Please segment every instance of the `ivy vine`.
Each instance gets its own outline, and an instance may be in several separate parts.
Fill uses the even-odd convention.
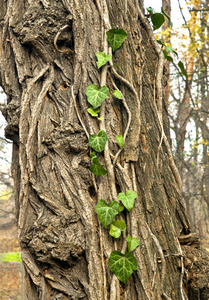
[[[127,229],[126,223],[122,220],[115,220],[115,217],[126,208],[130,212],[134,205],[134,202],[138,195],[134,191],[130,190],[125,193],[119,193],[118,197],[118,201],[113,200],[108,203],[103,199],[99,200],[95,208],[95,213],[96,211],[99,220],[105,229],[109,228],[109,234],[116,239],[121,236],[121,232]],[[117,277],[121,282],[126,283],[133,272],[137,267],[136,259],[131,252],[137,247],[139,246],[139,241],[137,237],[133,238],[129,236],[126,238],[128,245],[128,251],[124,254],[119,251],[113,251],[110,255],[108,264],[109,268]],[[89,145],[94,151],[91,153],[90,158],[93,164],[91,165],[90,170],[97,176],[103,176],[107,174],[108,170],[104,169],[97,156],[96,152],[100,153],[104,151],[108,136],[104,130],[101,130],[96,134],[89,136]],[[97,117],[99,121],[102,119],[99,115],[100,111],[100,107],[105,100],[110,98],[109,90],[107,86],[98,87],[97,85],[91,84],[86,89],[85,93],[87,97],[87,101],[93,106],[87,109],[87,112],[93,117]],[[110,29],[106,34],[109,43],[112,49],[113,53],[120,48],[123,43],[128,36],[126,32],[122,29]],[[95,53],[98,61],[96,62],[98,69],[107,64],[107,62],[112,61],[112,56],[103,52]],[[124,143],[124,137],[121,135],[119,135],[114,138],[122,150]],[[114,89],[113,96],[121,100],[123,99],[121,92]],[[122,69],[117,65],[122,74],[123,73]]]
[[[157,30],[158,29],[162,26],[165,21],[165,16],[169,21],[172,29],[173,24],[170,19],[170,18],[165,11],[161,8],[161,13],[156,13],[152,7],[147,7],[149,8],[146,8],[149,14],[145,16],[152,19],[151,20],[151,21],[153,25],[153,31]],[[171,54],[175,54],[178,59],[178,54],[170,45],[166,45],[162,40],[158,39],[155,40],[161,45],[161,46],[165,59],[167,59],[169,61],[173,62],[173,58],[169,55]],[[180,69],[183,76],[187,77],[187,73],[182,62],[183,61],[178,61],[178,66]]]
[[[135,200],[137,197],[137,193],[129,189],[126,193],[119,193],[117,197],[118,201],[113,200],[108,203],[103,199],[99,200],[95,207],[95,211],[102,226],[107,230],[109,225],[109,234],[116,239],[120,237],[122,232],[126,230],[127,227],[125,221],[116,219],[114,218],[117,216],[126,208],[129,213],[134,206]],[[116,250],[111,252],[108,263],[109,270],[113,272],[122,283],[126,284],[133,271],[137,269],[137,263],[135,258],[132,253],[140,244],[139,239],[136,237],[127,236],[126,240],[128,244],[128,251],[124,254]],[[98,133],[89,136],[89,145],[94,151],[91,153],[90,158],[93,164],[90,166],[90,170],[97,176],[104,176],[109,172],[101,165],[96,153],[96,152],[100,153],[104,151],[108,136],[104,130],[100,130]],[[107,86],[98,87],[97,85],[91,84],[86,89],[87,101],[93,106],[87,109],[88,113],[93,117],[97,117],[99,121],[103,119],[99,117],[100,107],[105,100],[110,98],[109,90]],[[128,36],[126,32],[122,29],[117,29],[113,28],[106,32],[107,38],[113,52],[120,48],[123,43]],[[162,8],[160,13],[155,13],[153,9],[150,7],[147,9],[153,25],[153,31],[161,27],[161,26],[165,21],[165,16],[167,18],[172,26],[170,18]],[[108,63],[112,64],[112,56],[104,52],[100,52],[95,54],[97,58],[97,62],[96,62],[98,69],[102,67]],[[177,52],[172,47],[167,45],[159,39],[157,41],[161,46],[165,59],[173,62],[173,58],[169,55],[172,53],[178,57]],[[126,132],[124,136],[120,135],[116,136],[115,139],[121,150],[123,149]],[[114,90],[113,96],[123,101],[123,96],[119,90]],[[178,65],[183,75],[187,76],[183,63],[179,60]],[[117,65],[118,69],[123,73],[122,69]],[[112,85],[116,87],[115,84]]]

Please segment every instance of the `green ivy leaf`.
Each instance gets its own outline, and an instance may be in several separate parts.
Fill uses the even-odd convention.
[[[149,13],[154,13],[155,12],[153,8],[151,7],[147,7],[149,8],[146,8]]]
[[[161,40],[156,40],[158,44],[163,45],[161,46],[165,46],[165,43]]]
[[[167,45],[169,46],[165,46],[165,49],[170,52],[173,53],[178,57],[178,54],[171,46]]]
[[[128,251],[131,252],[136,249],[139,245],[140,243],[138,238],[133,238],[130,236],[129,235],[126,239],[128,243]]]
[[[161,11],[164,16],[169,20],[171,27],[172,28],[173,27],[173,23],[171,22],[170,17],[163,9],[162,7],[161,10]]]
[[[111,271],[116,275],[119,280],[125,284],[126,284],[130,276],[133,272],[133,270],[137,270],[137,265],[135,257],[130,253],[128,252],[125,253],[125,255],[118,251],[113,251],[110,255],[108,264],[110,271]]]
[[[117,238],[119,238],[121,235],[121,231],[127,230],[126,229],[126,223],[123,221],[117,220],[113,222],[110,225],[110,229],[109,234],[114,237]]]
[[[102,164],[94,164],[91,166],[90,167],[91,172],[92,172],[97,176],[103,176],[107,174],[109,172],[100,165]]]
[[[119,203],[116,201],[111,201],[108,206],[105,200],[99,200],[95,208],[95,210],[101,223],[104,227],[106,230],[107,228],[107,226],[113,222],[114,218],[119,212]]]
[[[94,117],[97,117],[99,112],[100,112],[100,109],[98,108],[94,109],[91,107],[92,108],[88,108],[87,110],[90,115]]]
[[[94,164],[90,167],[90,170],[97,176],[103,176],[107,174],[108,172],[107,170],[102,167],[97,157],[95,152],[91,152],[93,153],[90,155],[91,160]]]
[[[169,56],[167,51],[165,50],[163,50],[164,55],[165,59],[167,59],[169,61],[173,62],[173,58],[170,56]]]
[[[118,201],[119,199],[127,209],[129,212],[133,208],[135,200],[137,197],[137,193],[131,190],[129,190],[126,192],[126,196],[124,193],[119,193],[118,197]]]
[[[173,62],[173,58],[170,56],[166,56],[165,58],[169,61]]]
[[[103,117],[98,117],[98,120],[102,121],[103,119]]]
[[[165,21],[164,16],[160,13],[155,13],[151,15],[151,20],[153,24],[153,31],[154,31],[161,27],[162,25]]]
[[[112,48],[113,52],[113,53],[119,48],[120,48],[125,39],[128,37],[127,33],[122,29],[118,29],[117,31],[114,27],[113,29],[111,29],[107,32],[106,33],[108,41]]]
[[[170,52],[173,53],[174,51],[172,47],[168,45],[169,46],[165,46],[165,49]]]
[[[98,69],[99,68],[104,65],[109,61],[112,60],[112,56],[111,55],[107,55],[103,52],[100,52],[96,54],[98,60],[97,65]]]
[[[99,89],[95,84],[92,84],[88,86],[85,93],[87,97],[88,102],[92,105],[94,109],[98,107],[102,104],[104,100],[109,98],[110,96],[108,87],[104,86]]]
[[[107,139],[108,141],[107,133],[106,135],[105,131],[101,130],[102,131],[99,131],[97,135],[90,135],[89,138],[89,146],[94,149],[94,150],[98,152],[102,152],[104,150]]]
[[[124,145],[124,139],[122,135],[117,136],[116,139],[115,137],[116,141],[120,147],[121,149]]]
[[[119,204],[119,212],[120,212],[124,210],[124,206]]]
[[[183,74],[186,78],[187,76],[187,74],[183,64],[180,60],[178,63],[178,65],[181,70],[182,76]]]
[[[116,90],[114,90],[113,94],[116,98],[121,99],[122,99],[122,95],[120,91]]]

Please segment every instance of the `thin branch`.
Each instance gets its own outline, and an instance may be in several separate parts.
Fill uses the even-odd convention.
[[[16,214],[13,212],[6,211],[0,208],[0,212],[1,211],[8,214]]]

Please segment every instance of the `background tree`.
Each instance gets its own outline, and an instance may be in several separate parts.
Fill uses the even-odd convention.
[[[207,218],[208,220],[208,195],[206,191],[208,182],[205,177],[208,171],[208,92],[207,65],[206,63],[208,55],[207,47],[208,31],[207,27],[208,7],[206,2],[198,1],[190,1],[188,7],[190,14],[190,18],[186,19],[182,11],[182,15],[185,23],[182,30],[181,28],[179,37],[181,56],[184,56],[188,76],[185,82],[179,74],[175,75],[171,77],[170,112],[171,122],[175,133],[176,141],[174,144],[176,161],[183,181],[183,192],[190,221],[193,230],[197,230],[205,247],[207,247],[208,227]],[[183,30],[188,30],[188,35],[182,34]],[[176,70],[172,69],[173,75]],[[180,39],[184,36],[184,40]]]
[[[162,299],[184,299],[195,290],[202,295],[208,291],[208,280],[205,274],[207,270],[207,255],[193,246],[198,240],[191,232],[182,197],[181,180],[174,162],[169,141],[169,123],[163,96],[163,55],[142,12],[142,3],[137,1],[125,1],[87,0],[37,1],[15,0],[8,2],[1,0],[0,52],[2,85],[7,95],[8,104],[4,114],[9,124],[6,129],[6,136],[14,141],[12,169],[15,183],[15,191],[19,237],[25,274],[25,299]],[[112,272],[108,271],[108,259],[112,250],[120,249],[124,253],[127,247],[124,235],[115,242],[101,226],[95,213],[95,207],[99,199],[116,200],[118,193],[133,189],[138,195],[135,205],[130,214],[123,211],[122,215],[127,224],[127,234],[140,239],[140,246],[134,252],[138,267],[126,285],[120,283]],[[100,86],[107,85],[112,93],[114,89],[120,90],[123,96],[121,101],[112,96],[102,104],[100,114],[101,120],[94,118],[87,112],[88,104],[85,94],[86,89],[91,83]],[[99,161],[108,171],[107,175],[95,178],[89,169],[91,164],[88,142],[89,135],[96,134],[100,130],[106,131],[108,138],[104,152],[98,155]],[[121,48],[114,53],[113,62],[99,70],[96,65],[96,53],[103,51],[107,54],[111,54],[111,50],[107,44],[106,33],[111,28],[123,28],[129,36]],[[206,261],[199,281],[194,280],[188,284],[183,284],[184,268],[182,248],[191,263],[197,255],[196,266]],[[119,153],[119,148],[115,140],[115,136],[127,134],[124,149]],[[189,276],[200,271],[192,269],[187,261]],[[181,247],[180,243],[190,243],[190,246]],[[123,71],[117,69],[118,64]]]

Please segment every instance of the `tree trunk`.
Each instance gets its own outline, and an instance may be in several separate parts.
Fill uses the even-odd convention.
[[[0,0],[1,13],[0,48],[2,85],[8,97],[8,104],[4,114],[9,123],[5,131],[7,138],[14,140],[12,169],[15,185],[16,205],[19,236],[25,273],[25,299],[90,299],[133,299],[185,299],[183,285],[184,266],[181,246],[177,237],[191,233],[181,194],[181,181],[173,160],[168,137],[169,125],[164,102],[162,96],[163,55],[156,43],[149,25],[144,18],[138,1],[79,0],[39,1],[14,0],[6,1]],[[111,252],[116,249],[126,251],[126,245],[124,236],[115,241],[101,225],[95,213],[95,205],[100,198],[107,201],[116,200],[118,192],[125,192],[130,189],[136,191],[138,195],[135,205],[130,214],[122,213],[123,217],[127,224],[127,235],[140,238],[140,245],[134,252],[138,267],[126,285],[120,283],[114,274],[108,270],[108,259]],[[87,112],[88,104],[85,94],[86,87],[92,83],[103,86],[107,84],[111,92],[117,87],[125,95],[123,102],[111,96],[101,107],[102,122],[92,117]],[[122,68],[124,75],[111,64],[109,70],[104,66],[101,71],[97,69],[95,53],[110,51],[106,38],[106,31],[116,27],[123,28],[129,36],[120,49],[113,54],[113,62]],[[99,155],[100,163],[109,171],[107,175],[95,178],[89,169],[91,164],[88,143],[88,134],[95,134],[101,129],[106,131],[108,138],[104,153]],[[119,150],[114,137],[127,131],[128,133],[124,148],[116,161],[116,155]],[[126,124],[131,121],[130,127]]]

